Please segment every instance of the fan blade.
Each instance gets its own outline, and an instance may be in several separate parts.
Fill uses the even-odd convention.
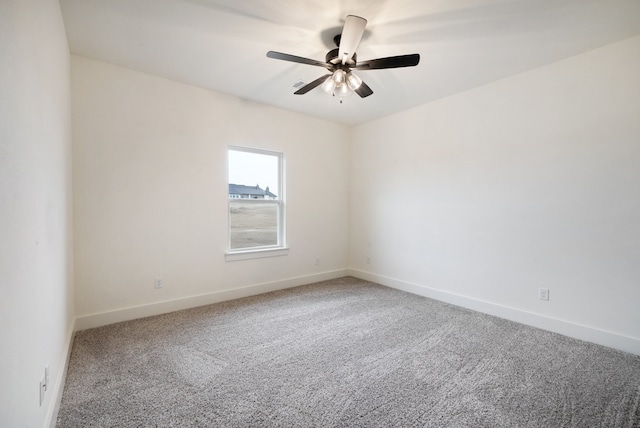
[[[327,74],[313,81],[302,87],[295,92],[293,93],[296,95],[300,95],[305,94],[311,90],[322,84],[328,77],[332,76],[331,74]]]
[[[267,57],[271,58],[276,59],[298,63],[319,66],[331,70],[333,67],[333,65],[320,61],[306,58],[288,54],[272,51],[267,52]]]
[[[362,82],[360,86],[354,91],[362,98],[364,98],[368,96],[373,94],[373,92],[370,87],[363,82]]]
[[[347,15],[340,39],[339,52],[339,56],[343,65],[352,58],[357,49],[365,30],[367,20],[358,16],[352,15]]]
[[[390,68],[409,67],[418,65],[420,58],[420,54],[411,54],[407,55],[403,55],[376,59],[358,62],[355,68],[359,70],[386,69]]]

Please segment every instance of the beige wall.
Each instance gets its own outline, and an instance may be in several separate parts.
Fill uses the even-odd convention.
[[[75,256],[76,260],[77,312],[83,327],[212,301],[344,274],[348,264],[348,128],[338,125],[80,57],[72,56]],[[287,256],[228,262],[223,258],[227,247],[227,149],[230,144],[284,152],[286,165],[286,229],[289,252]],[[164,279],[164,289],[154,289],[154,280],[158,275]],[[264,283],[270,284],[267,288],[242,289]],[[116,311],[114,317],[94,315]],[[228,290],[245,290],[229,294]]]
[[[351,149],[351,266],[360,274],[382,282],[625,349],[640,353],[640,244],[640,37],[634,37],[590,52],[354,128]],[[550,302],[538,301],[538,287],[550,288]],[[601,330],[615,334],[602,340]]]
[[[33,1],[0,1],[0,427],[42,427],[51,420],[60,388],[74,320],[72,276],[71,193],[71,150],[69,52],[58,2],[54,0]],[[50,370],[50,380],[43,405],[39,405],[39,384],[47,364]]]

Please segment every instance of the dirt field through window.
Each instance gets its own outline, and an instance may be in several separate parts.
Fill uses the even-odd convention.
[[[230,204],[230,231],[231,249],[238,249],[265,246],[277,245],[277,213],[278,207],[275,203],[247,202],[232,201]]]

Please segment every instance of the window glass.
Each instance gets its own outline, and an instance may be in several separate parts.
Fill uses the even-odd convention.
[[[229,230],[229,250],[234,251],[277,248],[283,247],[284,235],[283,227],[282,168],[282,153],[235,147],[229,149],[228,178]]]

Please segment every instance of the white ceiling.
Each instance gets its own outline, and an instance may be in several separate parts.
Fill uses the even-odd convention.
[[[60,0],[71,52],[80,55],[262,103],[349,125],[359,124],[578,54],[640,33],[640,0],[273,0]],[[414,53],[422,55],[418,67],[358,72],[375,93],[364,100],[355,95],[345,98],[343,105],[317,88],[303,96],[293,95],[297,81],[309,82],[326,73],[324,68],[269,59],[265,52],[272,50],[320,60],[334,47],[332,39],[340,30],[347,14],[360,15],[368,20],[367,30],[357,52],[359,60]]]

